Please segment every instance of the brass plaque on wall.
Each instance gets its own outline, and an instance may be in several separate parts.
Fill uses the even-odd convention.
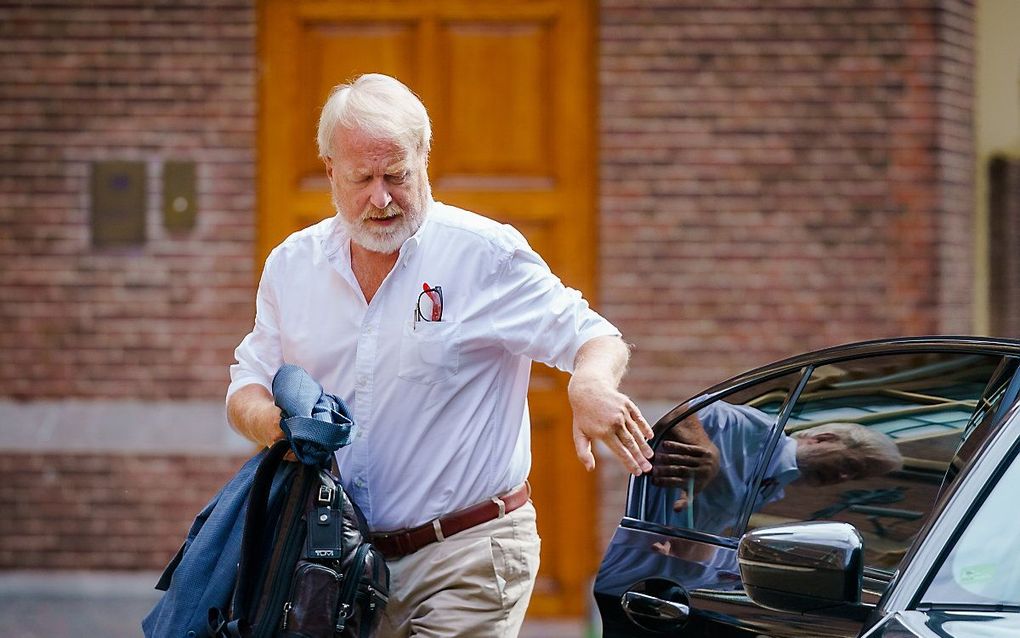
[[[113,246],[143,244],[146,238],[145,220],[146,200],[146,164],[139,161],[99,161],[92,164],[91,187],[91,220],[92,240],[93,246]]]
[[[176,231],[191,230],[195,225],[197,210],[196,181],[196,167],[193,161],[167,161],[163,168],[163,212],[164,226],[169,230]]]

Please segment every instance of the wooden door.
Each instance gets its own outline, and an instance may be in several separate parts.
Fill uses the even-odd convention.
[[[260,72],[258,264],[289,233],[332,214],[327,183],[314,143],[319,109],[333,86],[369,71],[397,76],[423,99],[432,118],[434,133],[430,172],[435,198],[515,225],[565,282],[593,297],[595,254],[594,197],[596,188],[593,5],[587,0],[543,0],[508,2],[496,0],[406,0],[366,1],[261,0],[260,9]],[[570,412],[565,393],[566,376],[536,364],[529,396],[534,453],[531,477],[543,541],[542,566],[531,608],[534,615],[576,615],[583,611],[590,578],[597,564],[595,485],[575,457],[570,431]]]

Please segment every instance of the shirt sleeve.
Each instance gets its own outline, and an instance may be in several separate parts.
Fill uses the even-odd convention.
[[[579,291],[566,287],[519,233],[514,232],[516,241],[498,274],[495,289],[495,308],[491,315],[493,332],[509,351],[572,373],[576,355],[581,346],[591,339],[602,336],[621,336],[617,328],[589,307]]]
[[[235,350],[236,363],[230,366],[231,381],[226,392],[226,401],[239,389],[250,384],[259,384],[271,391],[272,377],[283,363],[280,330],[280,320],[276,289],[273,278],[274,252],[267,258],[256,296],[256,315],[253,329],[241,342]]]

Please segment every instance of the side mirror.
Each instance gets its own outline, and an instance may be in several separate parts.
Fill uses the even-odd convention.
[[[863,539],[851,524],[833,522],[809,522],[760,529],[747,533],[740,539],[738,553],[739,566],[746,594],[757,604],[782,611],[802,613],[836,607],[859,606],[861,598],[863,567]]]

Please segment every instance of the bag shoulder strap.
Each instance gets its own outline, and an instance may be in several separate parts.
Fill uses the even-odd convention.
[[[282,440],[275,443],[258,466],[249,495],[241,548],[241,554],[235,588],[232,617],[237,618],[248,618],[250,605],[262,563],[260,553],[265,544],[266,535],[273,532],[267,528],[267,511],[274,478],[283,463],[283,458],[290,449],[289,442]]]

